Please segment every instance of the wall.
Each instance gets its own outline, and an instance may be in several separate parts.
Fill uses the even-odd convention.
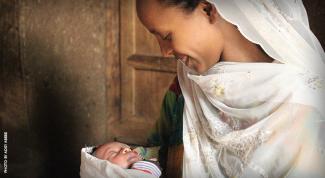
[[[310,27],[311,29],[319,40],[320,41],[323,48],[324,50],[325,46],[325,20],[324,22],[325,16],[325,1],[321,0],[303,0],[303,2],[307,11],[308,16],[309,20]]]
[[[31,0],[9,1],[1,1],[1,34],[5,34],[1,40],[2,45],[1,68],[1,99],[0,105],[1,129],[8,132],[9,168],[10,177],[57,177],[78,177],[80,160],[80,148],[87,144],[90,145],[104,142],[106,138],[106,70],[105,66],[107,58],[106,41],[106,19],[107,12],[106,1],[102,0],[86,1],[87,0],[71,1],[59,0],[37,1]]]

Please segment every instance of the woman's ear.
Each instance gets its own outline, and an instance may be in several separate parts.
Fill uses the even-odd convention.
[[[204,12],[203,13],[209,18],[210,23],[215,23],[216,21],[219,17],[219,15],[214,5],[209,2],[205,1],[204,1],[199,4],[200,9]]]

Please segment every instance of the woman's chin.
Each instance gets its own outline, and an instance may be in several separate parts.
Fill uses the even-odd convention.
[[[203,66],[192,66],[194,67],[190,68],[199,74],[203,74],[209,70],[208,68],[204,68]]]

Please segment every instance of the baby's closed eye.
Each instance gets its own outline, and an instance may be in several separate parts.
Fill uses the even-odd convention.
[[[107,154],[107,158],[105,159],[109,160],[115,157],[118,153],[117,151],[111,151]]]

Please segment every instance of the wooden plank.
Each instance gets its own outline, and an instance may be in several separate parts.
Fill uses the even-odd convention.
[[[132,99],[132,91],[129,86],[132,84],[132,79],[131,68],[128,64],[127,60],[129,56],[135,54],[135,33],[134,29],[135,25],[135,18],[136,14],[135,9],[135,0],[125,0],[120,2],[121,9],[120,14],[121,19],[120,20],[121,26],[120,31],[121,37],[120,35],[121,41],[120,48],[121,59],[120,57],[121,63],[121,86],[122,84],[121,93],[122,102],[121,105],[121,119],[126,119],[131,117],[130,114],[132,110],[132,103],[128,102]]]
[[[120,30],[119,26],[120,16],[119,18],[120,6],[120,0],[111,0],[107,2],[107,19],[106,44],[107,53],[106,62],[106,87],[107,109],[107,125],[114,121],[119,120],[121,117],[121,71],[120,51],[119,47],[120,45],[119,41],[120,39],[119,35]],[[107,136],[111,135],[110,131],[107,127]]]
[[[167,58],[154,56],[140,55],[133,55],[129,57],[128,62],[131,65],[136,69],[150,70],[154,70],[164,72],[169,72],[176,73],[177,71],[177,61],[173,58]]]

